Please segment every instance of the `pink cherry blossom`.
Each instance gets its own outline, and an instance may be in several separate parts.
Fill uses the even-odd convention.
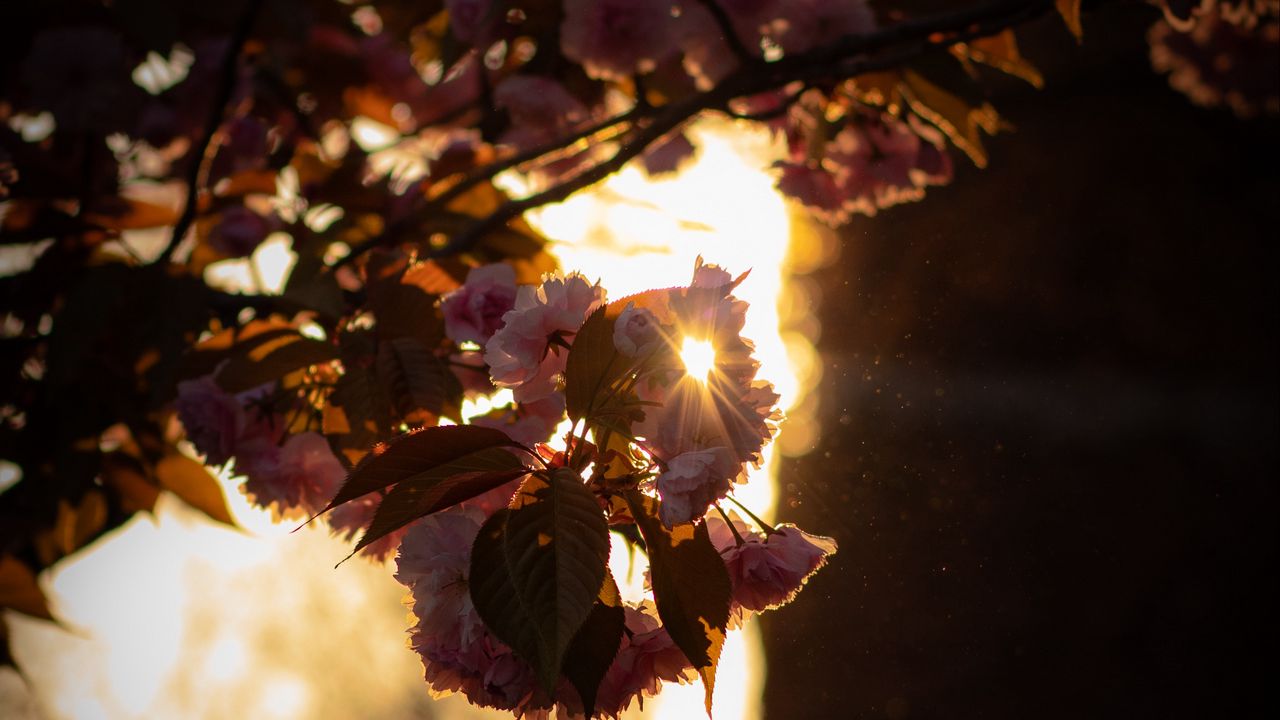
[[[189,438],[199,452],[204,453],[207,464],[222,465],[232,457],[237,439],[246,422],[245,413],[238,400],[223,390],[213,379],[210,374],[197,379],[178,383],[175,408]]]
[[[460,40],[466,43],[479,43],[483,40],[489,29],[488,21],[491,14],[492,0],[445,0],[445,7],[448,12],[451,32]]]
[[[801,163],[780,162],[773,164],[780,172],[776,187],[783,194],[799,201],[812,211],[815,216],[832,226],[836,226],[848,220],[848,214],[844,208],[844,195],[833,174],[819,164],[811,162]]]
[[[864,34],[873,31],[876,27],[874,16],[864,0],[843,0],[839,2],[828,0],[781,0],[777,7],[778,18],[769,23],[769,33],[786,53],[801,53],[836,41],[846,36]]]
[[[646,602],[638,606],[628,605],[624,607],[626,629],[618,653],[599,686],[596,707],[600,715],[616,718],[636,699],[643,705],[643,697],[657,695],[663,681],[683,684],[691,681],[694,675],[689,662],[662,626],[651,603]]]
[[[507,111],[512,126],[501,137],[501,141],[522,150],[551,142],[587,117],[587,108],[569,93],[559,82],[548,77],[531,75],[512,75],[498,84],[494,91],[493,101],[496,106]]]
[[[629,303],[619,315],[614,324],[613,344],[619,353],[634,358],[643,357],[654,349],[661,340],[661,333],[657,319],[650,310]]]
[[[461,691],[473,704],[513,711],[525,717],[544,717],[552,702],[537,687],[531,668],[488,632],[472,605],[467,584],[472,543],[487,515],[477,508],[457,507],[428,516],[412,527],[403,539],[397,561],[396,579],[409,588],[416,624],[410,631],[410,647],[421,656],[428,685],[437,696]]]
[[[671,459],[667,464],[667,468],[657,477],[655,485],[661,498],[659,517],[668,528],[678,524],[690,522],[702,517],[711,503],[727,494],[731,480],[741,472],[741,466],[731,451],[721,446],[704,450],[685,452]]]
[[[568,353],[559,345],[578,330],[589,314],[605,303],[605,290],[597,284],[591,284],[582,274],[573,273],[566,277],[550,276],[539,286],[523,286],[519,288],[514,308],[503,316],[503,326],[488,340],[484,357],[496,386],[513,388],[517,401],[526,402],[543,399],[555,392],[558,377],[563,373]]]
[[[601,79],[621,79],[635,74],[648,72],[676,50],[675,20],[672,15],[673,2],[669,0],[565,0],[563,21],[561,27],[561,48],[565,56],[583,65],[588,75]]]
[[[500,262],[472,269],[461,287],[444,298],[441,306],[447,336],[456,342],[473,342],[484,345],[502,325],[502,316],[514,307],[516,295],[515,271],[512,266]]]
[[[336,492],[347,472],[332,452],[323,436],[313,431],[290,436],[279,449],[268,443],[270,435],[260,435],[248,438],[238,445],[236,453],[238,462],[243,460],[244,466],[240,469],[246,474],[245,491],[254,497],[256,504],[265,507],[275,506],[280,514],[287,517],[316,514],[324,507]]]
[[[717,515],[708,515],[707,524],[711,539],[725,561],[733,586],[733,603],[745,610],[758,612],[779,607],[791,601],[801,589],[809,577],[816,573],[837,550],[836,541],[830,538],[808,534],[789,524],[778,525],[767,537],[730,513],[742,543],[735,537],[727,524]]]

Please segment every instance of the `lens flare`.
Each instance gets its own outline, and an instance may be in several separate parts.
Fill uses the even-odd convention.
[[[716,358],[715,351],[710,341],[692,339],[687,337],[683,342],[680,356],[688,376],[699,381],[705,381],[709,374],[714,370]]]

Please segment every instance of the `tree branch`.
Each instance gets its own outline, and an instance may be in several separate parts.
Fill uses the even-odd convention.
[[[219,84],[210,108],[205,130],[199,142],[192,148],[191,161],[187,174],[187,192],[182,213],[175,225],[169,242],[156,261],[167,263],[196,217],[200,189],[207,179],[208,166],[215,150],[213,140],[220,128],[235,87],[240,56],[263,3],[262,0],[245,0],[245,6],[229,40],[227,53],[223,59]]]
[[[650,121],[639,128],[633,126],[631,135],[613,156],[540,193],[509,201],[450,239],[449,243],[425,253],[425,257],[440,257],[467,251],[486,234],[531,209],[561,200],[611,175],[661,137],[705,110],[727,111],[731,100],[782,88],[795,81],[809,83],[846,79],[860,74],[896,68],[931,51],[995,33],[1042,15],[1053,8],[1053,0],[999,0],[983,6],[897,23],[871,33],[847,36],[808,52],[784,56],[777,61],[740,67],[711,89],[645,112],[633,119]],[[337,264],[346,264],[373,247],[397,243],[400,233],[385,233],[355,248]],[[481,168],[466,176],[475,182],[522,163],[513,158]],[[526,161],[547,155],[585,137],[580,133],[539,148]],[[434,201],[423,206],[414,216],[441,208]],[[402,232],[417,224],[411,217]]]

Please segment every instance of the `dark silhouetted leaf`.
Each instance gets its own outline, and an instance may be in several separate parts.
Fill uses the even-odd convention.
[[[530,468],[507,447],[489,447],[450,461],[424,472],[413,475],[396,484],[380,503],[370,524],[353,551],[356,552],[416,519],[447,508],[498,487],[530,472]]]
[[[469,585],[474,606],[490,630],[532,666],[543,688],[550,692],[560,674],[566,651],[592,611],[604,581],[610,546],[606,521],[595,497],[572,470],[558,469],[549,479],[534,475],[525,481],[512,502],[512,509],[500,510],[483,525],[473,546]]]
[[[658,500],[633,490],[624,494],[630,510],[644,539],[650,562],[651,581],[659,617],[673,640],[693,665],[704,682],[706,707],[710,714],[716,667],[725,638],[732,588],[723,560],[711,542],[705,524],[681,524],[667,531],[658,517]]]
[[[291,334],[285,334],[232,354],[214,379],[226,391],[232,393],[244,392],[266,383],[278,380],[291,372],[310,366],[329,362],[337,358],[337,349],[329,343],[308,338],[295,331]]]
[[[380,343],[376,361],[379,376],[388,388],[401,416],[411,423],[421,423],[430,418],[420,417],[424,411],[434,417],[442,415],[457,417],[463,391],[461,384],[453,373],[417,339],[412,337],[398,337]]]
[[[155,474],[162,488],[171,492],[189,505],[199,510],[212,519],[230,525],[234,525],[221,487],[215,478],[202,463],[177,453],[164,456],[156,463]]]
[[[441,426],[426,428],[400,437],[376,448],[354,468],[339,491],[326,507],[325,511],[376,490],[380,490],[453,461],[489,448],[506,447],[521,448],[504,433],[495,429],[476,426]]]
[[[625,628],[625,614],[617,585],[611,573],[606,573],[604,582],[593,608],[566,651],[563,668],[563,672],[578,692],[582,702],[586,719],[592,717],[599,686],[617,654]]]
[[[0,607],[14,610],[35,617],[52,620],[53,617],[48,607],[47,598],[38,584],[36,575],[30,567],[9,555],[2,555],[0,559]]]

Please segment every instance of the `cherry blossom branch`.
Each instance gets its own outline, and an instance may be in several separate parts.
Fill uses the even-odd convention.
[[[899,66],[933,49],[991,34],[1040,14],[1052,5],[1046,0],[1023,0],[1019,2],[1003,2],[975,10],[896,25],[883,32],[851,37],[809,53],[796,55],[774,63],[743,68],[728,77],[713,89],[661,107],[650,123],[637,132],[611,157],[544,191],[524,198],[510,200],[454,237],[446,244],[428,253],[429,257],[447,256],[468,250],[487,233],[532,209],[563,200],[578,191],[605,179],[662,137],[704,110],[725,110],[733,99],[776,89],[798,80],[838,79]],[[892,40],[911,39],[914,44],[897,53],[876,58],[859,54],[892,45]],[[949,37],[941,40],[933,38],[943,28],[950,29]]]
[[[720,29],[726,43],[735,56],[745,65],[753,64],[760,61],[759,57],[750,52],[738,35],[731,18],[717,0],[699,0],[699,2],[712,16]]]
[[[186,176],[187,191],[182,212],[174,226],[170,241],[158,257],[157,262],[166,262],[170,259],[195,219],[200,189],[206,182],[209,165],[216,150],[213,140],[221,126],[236,85],[240,57],[263,4],[262,0],[245,0],[244,8],[229,40],[226,54],[223,59],[220,78],[209,112],[203,135],[191,152],[191,163]]]
[[[712,88],[660,107],[636,106],[630,113],[614,117],[604,127],[611,127],[627,119],[635,121],[630,136],[612,156],[547,189],[524,198],[509,200],[486,217],[481,218],[441,246],[426,253],[423,257],[441,257],[466,251],[489,232],[532,209],[563,200],[578,191],[599,182],[620,169],[656,141],[707,109],[733,114],[729,107],[732,100],[782,88],[798,80],[807,84],[842,80],[864,73],[895,68],[934,50],[994,34],[1052,11],[1054,0],[999,0],[989,4],[897,23],[871,33],[847,36],[808,52],[786,55],[774,62],[744,64]],[[585,130],[503,161],[479,168],[467,175],[468,187],[517,165],[548,155],[590,135]],[[394,244],[417,223],[416,217],[442,208],[439,197],[377,237],[358,245],[334,267],[349,263],[374,247]],[[463,191],[459,182],[450,201]]]
[[[557,140],[539,145],[473,169],[445,191],[425,203],[408,216],[397,222],[392,223],[384,232],[353,247],[349,253],[336,261],[330,267],[333,271],[348,264],[375,247],[395,244],[417,224],[417,217],[439,211],[477,185],[490,180],[502,172],[539,159],[556,152],[584,139],[595,138],[605,131],[622,124],[635,121],[645,114],[644,110],[638,107],[588,126],[583,127]]]

